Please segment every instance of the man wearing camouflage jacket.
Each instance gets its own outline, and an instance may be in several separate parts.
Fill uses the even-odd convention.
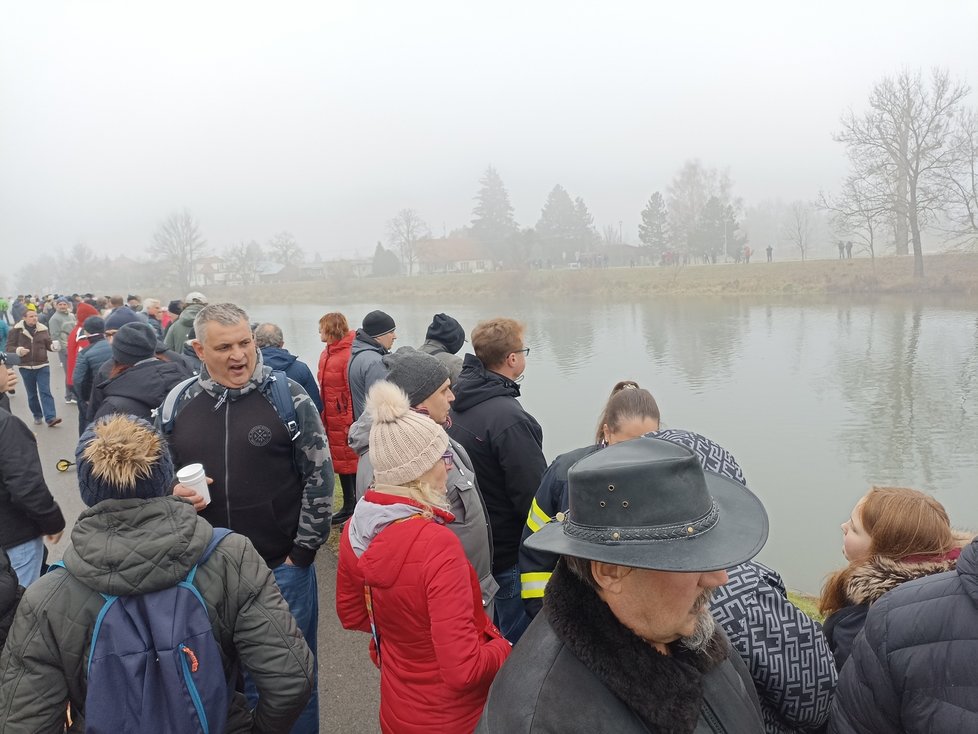
[[[202,309],[195,317],[193,346],[202,363],[201,375],[189,386],[176,386],[164,406],[179,393],[171,418],[164,409],[157,419],[167,436],[175,467],[201,462],[208,478],[211,500],[208,505],[193,489],[177,483],[173,493],[190,501],[201,516],[217,527],[227,527],[248,537],[268,564],[312,652],[317,652],[318,602],[314,563],[316,551],[326,540],[330,531],[333,472],[326,436],[318,411],[306,392],[294,381],[288,380],[298,431],[294,437],[275,408],[270,387],[273,371],[263,363],[254,342],[247,314],[234,304],[213,304]],[[292,731],[301,734],[318,731],[318,698],[315,685],[311,700]]]

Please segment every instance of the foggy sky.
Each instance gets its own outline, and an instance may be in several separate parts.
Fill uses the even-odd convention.
[[[438,235],[469,223],[478,179],[490,163],[506,182],[520,226],[533,226],[554,183],[585,199],[599,229],[622,221],[625,237],[635,243],[639,213],[653,190],[663,190],[686,158],[731,171],[735,194],[749,205],[764,199],[813,199],[821,188],[832,192],[847,169],[842,147],[830,139],[846,107],[861,108],[874,81],[903,68],[946,66],[953,75],[978,87],[978,2],[957,2],[697,3],[619,2],[279,2],[9,2],[0,5],[0,255],[22,263],[42,251],[67,250],[79,240],[106,254],[146,251],[156,224],[173,210],[189,207],[213,249],[290,230],[304,249],[328,257],[371,254],[377,239],[386,241],[385,222],[403,207],[415,208]]]

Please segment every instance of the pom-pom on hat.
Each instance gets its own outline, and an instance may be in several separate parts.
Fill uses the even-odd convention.
[[[173,476],[173,464],[160,436],[149,423],[133,416],[115,414],[98,419],[81,435],[76,451],[77,473],[81,498],[89,508],[106,499],[155,498],[169,495]]]
[[[425,415],[411,411],[407,396],[402,389],[388,381],[376,381],[367,395],[366,410],[372,420],[369,438],[370,457],[377,483],[395,485],[405,485],[419,478],[427,472],[439,461],[449,445],[449,439],[443,428]]]
[[[364,333],[373,338],[389,333],[395,330],[396,326],[392,317],[388,314],[380,310],[374,310],[367,314],[362,321],[362,326]]]

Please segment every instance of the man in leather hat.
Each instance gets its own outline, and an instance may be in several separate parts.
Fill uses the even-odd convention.
[[[694,452],[682,445],[645,437],[617,444],[579,460],[568,472],[569,510],[526,540],[528,546],[562,555],[547,588],[543,607],[496,678],[477,732],[483,734],[559,732],[764,732],[760,708],[749,673],[709,614],[708,602],[714,590],[728,581],[725,569],[751,559],[767,541],[768,520],[761,502],[741,484],[703,469]]]

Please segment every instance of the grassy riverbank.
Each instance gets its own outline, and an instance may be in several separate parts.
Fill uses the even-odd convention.
[[[491,273],[355,279],[331,279],[309,282],[264,284],[246,287],[206,288],[211,300],[241,298],[244,290],[248,303],[338,303],[354,301],[377,301],[474,300],[504,296],[631,298],[655,296],[773,296],[851,294],[904,294],[931,293],[953,295],[978,295],[978,253],[943,253],[924,257],[925,278],[917,282],[912,276],[913,262],[911,257],[859,258],[845,261],[821,260],[736,264],[539,271],[504,271]]]

